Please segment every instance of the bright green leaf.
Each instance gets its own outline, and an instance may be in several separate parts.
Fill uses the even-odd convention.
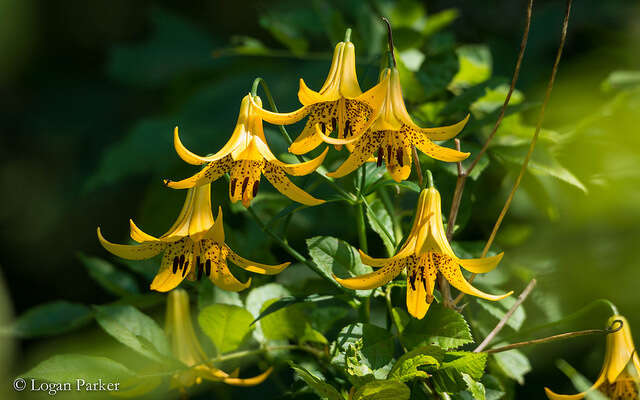
[[[324,399],[333,400],[344,400],[338,391],[332,386],[326,383],[322,380],[311,373],[304,368],[290,361],[289,363],[291,367],[312,389],[317,395]]]
[[[104,382],[120,382],[133,377],[134,373],[122,364],[107,358],[75,354],[65,354],[63,355],[57,355],[42,362],[32,369],[20,376],[51,382],[60,383],[68,382],[75,384],[77,379],[82,379],[88,382],[96,382],[100,379]]]
[[[423,345],[437,345],[445,349],[453,349],[469,343],[473,342],[469,327],[462,315],[455,311],[445,307],[440,304],[433,304],[430,308],[426,318],[420,320],[412,319],[404,330],[402,334],[401,340],[407,348],[411,349]]]
[[[411,394],[409,387],[402,383],[394,380],[384,380],[382,381],[373,381],[368,383],[357,389],[353,397],[353,400],[408,400]]]
[[[250,325],[253,318],[251,314],[244,308],[232,305],[224,304],[213,304],[201,310],[198,316],[198,321],[203,331],[214,343],[219,354],[227,353],[238,348],[252,328]]]
[[[524,382],[524,376],[531,371],[531,366],[527,357],[523,353],[518,350],[512,350],[504,352],[496,353],[492,355],[497,365],[504,375],[515,380],[522,385]]]
[[[444,351],[435,346],[423,346],[415,349],[402,355],[396,362],[391,370],[387,379],[393,379],[405,382],[415,378],[426,378],[431,376],[425,371],[419,368],[428,366],[437,369],[440,365],[440,361],[444,355]]]
[[[474,400],[486,400],[485,392],[485,388],[482,383],[476,381],[469,375],[465,373],[462,373],[462,377],[464,381],[467,385],[467,390],[471,395]]]

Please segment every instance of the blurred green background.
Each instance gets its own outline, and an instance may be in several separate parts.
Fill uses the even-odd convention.
[[[0,264],[8,305],[16,316],[34,305],[58,299],[97,305],[114,299],[92,280],[77,257],[78,252],[108,258],[96,239],[95,228],[100,225],[109,240],[125,242],[129,217],[150,234],[160,233],[174,218],[185,194],[162,187],[162,177],[186,177],[194,170],[176,157],[171,144],[172,128],[179,124],[184,143],[200,155],[217,150],[232,131],[240,101],[258,74],[268,81],[281,110],[292,110],[297,104],[296,93],[299,76],[315,89],[323,82],[333,46],[340,39],[343,25],[352,26],[359,55],[358,73],[363,90],[375,82],[384,41],[382,25],[363,19],[360,7],[414,11],[415,2],[344,2],[244,1],[68,1],[0,0],[0,130],[0,186],[2,190],[0,213]],[[548,183],[555,178],[527,175],[496,243],[508,252],[501,268],[528,276],[532,270],[541,283],[532,296],[554,320],[598,298],[605,297],[616,303],[636,332],[640,332],[637,285],[640,280],[640,265],[634,252],[640,241],[640,135],[640,94],[638,87],[640,64],[640,6],[637,1],[590,1],[575,1],[566,47],[544,124],[559,145],[553,156],[585,186],[587,193],[573,185]],[[427,16],[451,9],[457,10],[452,24],[445,28],[456,45],[478,44],[488,46],[491,75],[510,79],[523,29],[525,1],[426,1]],[[536,1],[530,36],[517,89],[535,105],[522,112],[527,125],[534,125],[556,50],[564,5],[563,1]],[[588,337],[526,350],[533,368],[517,391],[519,399],[541,399],[543,385],[573,393],[572,385],[553,364],[563,357],[592,380],[601,366],[604,338]],[[490,164],[484,178],[468,184],[467,192],[490,193],[492,201],[467,207],[462,240],[485,240],[518,168],[506,169],[495,153]],[[355,228],[349,225],[336,232],[335,223],[346,211],[328,205],[294,218],[290,235],[293,246],[301,249],[305,237],[326,233],[357,244]],[[22,340],[1,355],[10,376],[18,374],[50,354],[62,352],[76,337]],[[214,185],[214,205],[223,204],[226,222],[234,229],[233,241],[251,259],[252,240],[268,246],[257,226],[236,208],[229,209],[224,182]],[[596,309],[588,318],[561,329],[600,327],[606,320],[606,309]],[[273,147],[284,152],[285,142],[272,129],[267,136]],[[447,212],[454,177],[440,186]],[[109,342],[92,326],[80,332],[98,341]],[[276,259],[287,255],[274,248]],[[397,40],[413,40],[399,32]],[[259,38],[261,44],[242,37]],[[148,282],[140,279],[143,292]]]

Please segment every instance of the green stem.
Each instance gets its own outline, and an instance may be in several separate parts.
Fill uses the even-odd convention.
[[[361,250],[365,252],[369,252],[368,251],[365,222],[364,219],[364,208],[362,202],[356,203],[356,221],[358,230],[359,244]]]
[[[387,191],[385,187],[380,187],[376,192],[380,198],[386,210],[389,214],[391,218],[394,236],[394,240],[392,241],[396,247],[400,238],[403,236],[400,222],[397,215],[396,216],[395,208]]]
[[[349,42],[351,36],[352,30],[351,28],[347,28],[345,34],[344,38],[344,42]]]
[[[576,320],[588,313],[594,308],[601,305],[605,305],[609,308],[613,315],[619,315],[618,309],[612,302],[607,299],[597,299],[575,312],[559,320],[536,326],[501,339],[501,341],[508,341],[515,338],[531,334],[538,331]]]
[[[427,177],[428,187],[431,188],[435,187],[434,186],[434,181],[433,176],[430,170],[426,170],[425,176],[426,175]]]

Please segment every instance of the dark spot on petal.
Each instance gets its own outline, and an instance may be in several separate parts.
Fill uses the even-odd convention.
[[[242,186],[242,194],[244,195],[245,192],[248,185],[249,179],[248,175],[243,181]]]
[[[173,269],[173,274],[176,274],[178,268],[179,260],[179,259],[176,255],[173,260],[173,266],[172,271]]]
[[[410,283],[413,291],[417,290],[416,289],[415,283],[417,276],[417,272],[413,272],[410,277]]]
[[[231,196],[234,196],[236,186],[237,178],[236,180],[235,178],[231,180],[230,185],[230,192]]]
[[[253,197],[255,198],[257,196],[259,188],[260,181],[258,180],[256,180],[253,185]]]

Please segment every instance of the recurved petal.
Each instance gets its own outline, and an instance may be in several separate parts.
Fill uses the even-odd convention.
[[[140,229],[136,225],[132,219],[130,219],[130,235],[133,240],[139,243],[147,242],[151,242],[158,241],[158,238],[155,237],[147,234]]]
[[[388,258],[374,258],[369,256],[361,250],[359,250],[360,257],[362,262],[367,265],[374,267],[380,267],[385,265],[393,261],[410,256],[415,250],[415,237],[410,237],[400,250],[395,256]]]
[[[271,367],[261,374],[257,376],[250,378],[240,379],[242,378],[225,378],[223,381],[224,383],[235,386],[254,386],[259,384],[263,382],[269,376],[273,369],[273,367]]]
[[[284,195],[293,200],[306,205],[313,206],[321,204],[325,202],[325,200],[315,198],[308,193],[292,183],[290,179],[286,175],[284,169],[271,163],[267,162],[262,173],[277,190]]]
[[[300,83],[299,87],[298,96],[300,103],[305,106],[309,106],[317,103],[329,101],[334,101],[338,100],[340,96],[337,91],[329,91],[333,93],[328,92],[327,95],[324,95],[314,91],[308,87],[305,83],[303,79],[300,79]]]
[[[433,294],[437,272],[436,268],[430,260],[428,255],[424,255],[419,258],[412,256],[407,258],[407,293],[406,302],[408,313],[418,319],[423,319],[434,299]]]
[[[328,147],[317,157],[308,161],[295,164],[291,164],[285,163],[277,159],[273,154],[265,143],[261,141],[256,141],[259,150],[263,157],[269,162],[284,169],[286,173],[295,176],[301,176],[308,175],[320,166],[324,160],[328,151]]]
[[[511,291],[503,295],[491,295],[481,291],[470,284],[464,277],[460,268],[457,263],[457,260],[443,254],[437,253],[429,253],[434,264],[452,286],[464,293],[492,301],[498,301],[511,295],[514,291]]]
[[[174,147],[177,153],[181,159],[190,164],[195,165],[200,165],[204,164],[208,162],[207,158],[199,156],[187,149],[182,143],[179,137],[179,131],[177,125],[174,129]]]
[[[227,246],[225,245],[228,252],[227,256],[230,261],[236,265],[248,271],[266,275],[274,275],[279,273],[291,264],[287,262],[281,264],[275,265],[270,265],[258,263],[244,258],[240,256],[232,250]]]
[[[97,229],[97,235],[101,244],[106,250],[119,257],[131,260],[141,260],[150,258],[155,256],[164,250],[166,244],[160,241],[143,243],[138,245],[127,245],[115,244],[108,241],[102,236],[99,226]]]
[[[204,238],[209,239],[221,244],[225,242],[225,236],[223,222],[223,216],[221,207],[219,205],[218,215],[213,225]]]
[[[210,162],[205,168],[191,177],[180,181],[165,180],[164,182],[166,186],[175,189],[183,189],[206,184],[216,180],[230,170],[232,163],[232,157],[228,155],[219,160]]]
[[[620,315],[613,315],[608,322],[608,326],[613,326],[616,321],[621,321],[623,325],[621,329],[616,332],[607,335],[607,351],[608,361],[606,377],[609,382],[612,384],[632,360],[635,350],[630,328],[627,319]]]
[[[480,273],[485,273],[490,271],[497,267],[497,266],[503,257],[504,253],[499,254],[491,257],[480,258],[474,259],[458,259],[458,262],[467,270],[473,273],[479,274]]]
[[[181,240],[168,244],[165,252],[163,256],[160,269],[153,280],[150,286],[150,290],[155,290],[161,292],[167,292],[178,286],[185,278],[193,266],[193,242],[188,237]]]
[[[373,289],[384,285],[393,279],[404,269],[405,265],[406,259],[397,259],[392,261],[384,267],[373,272],[350,278],[342,279],[334,275],[334,279],[343,286],[350,289],[361,290]]]
[[[382,138],[382,132],[374,131],[369,130],[362,135],[360,139],[355,144],[353,151],[345,161],[340,166],[336,171],[328,173],[327,176],[334,178],[342,177],[352,172],[368,160],[371,155],[377,151]]]
[[[259,105],[255,101],[252,96],[249,97],[253,107],[251,111],[256,113],[260,118],[272,124],[279,125],[288,125],[297,122],[306,116],[309,112],[309,108],[305,106],[302,107],[297,110],[287,113],[282,113],[272,112],[264,109]]]
[[[572,395],[565,395],[557,394],[550,390],[549,388],[545,387],[545,391],[547,396],[550,400],[579,400],[584,398],[586,394],[592,391],[596,390],[604,383],[606,378],[604,373],[602,373],[591,388],[584,392]]]
[[[420,134],[425,135],[428,139],[433,140],[446,140],[450,139],[454,137],[464,128],[468,121],[470,116],[468,113],[464,119],[457,123],[449,126],[436,127],[430,128],[420,128],[414,125],[413,126],[409,125],[409,126],[417,131],[416,134]]]
[[[322,127],[325,132],[330,132],[336,129],[338,124],[338,101],[322,101],[309,106],[309,117],[301,133],[289,147],[289,151],[294,154],[304,154],[314,149],[323,142],[322,136],[318,134],[317,127]]]
[[[403,125],[402,130],[410,139],[413,144],[421,151],[431,157],[440,161],[453,162],[461,161],[467,158],[471,154],[467,152],[460,152],[456,150],[437,145],[423,135],[418,134],[417,132],[411,129],[407,125]]]
[[[201,245],[203,250],[202,257],[204,261],[203,273],[208,276],[213,283],[222,289],[235,292],[243,290],[250,286],[251,282],[251,278],[248,279],[247,282],[243,283],[236,279],[229,270],[226,262],[227,250],[224,246],[207,239],[203,239]]]

